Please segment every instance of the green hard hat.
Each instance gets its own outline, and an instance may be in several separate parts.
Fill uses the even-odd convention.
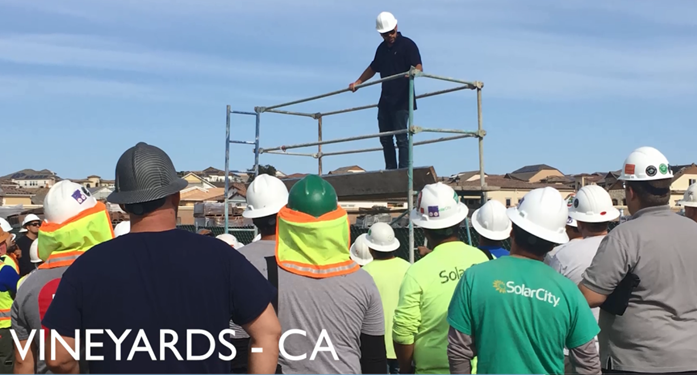
[[[337,209],[338,202],[336,192],[332,185],[317,175],[308,175],[293,185],[289,192],[288,203],[287,205],[290,209],[308,214],[315,217],[319,217],[327,213]]]

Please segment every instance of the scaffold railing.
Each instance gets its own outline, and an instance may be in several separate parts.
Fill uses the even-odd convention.
[[[483,83],[479,81],[470,82],[458,79],[425,73],[412,66],[409,71],[356,85],[355,90],[392,80],[409,78],[409,112],[407,129],[326,140],[322,136],[322,118],[330,116],[378,107],[378,103],[333,111],[312,113],[289,111],[279,109],[348,92],[348,88],[289,102],[266,107],[256,106],[253,112],[231,110],[231,106],[227,104],[226,119],[225,172],[225,233],[229,233],[229,194],[230,186],[229,177],[230,173],[240,173],[258,175],[259,169],[259,158],[262,153],[271,154],[310,157],[318,159],[318,175],[322,175],[322,157],[381,151],[382,147],[330,152],[322,152],[323,145],[361,140],[406,133],[408,137],[408,164],[407,173],[408,184],[407,211],[398,218],[408,214],[413,210],[414,201],[413,168],[413,146],[469,138],[477,138],[479,153],[479,172],[482,202],[486,202],[486,182],[484,176],[483,141],[486,134],[483,128],[482,107],[482,95]],[[476,90],[477,110],[477,131],[471,131],[456,129],[430,128],[414,125],[414,100],[467,89]],[[318,141],[265,148],[261,148],[259,141],[260,136],[261,114],[266,112],[280,114],[307,117],[317,120]],[[230,144],[254,145],[254,169],[243,171],[229,169],[229,156]],[[255,141],[230,140],[231,115],[255,116],[256,120]],[[414,94],[414,80],[418,76],[459,84],[455,87],[418,95]],[[412,139],[414,135],[421,132],[456,134],[450,136],[416,142]],[[414,227],[409,219],[409,261],[414,263]],[[317,146],[317,152],[313,153],[290,152],[286,150],[310,147]]]

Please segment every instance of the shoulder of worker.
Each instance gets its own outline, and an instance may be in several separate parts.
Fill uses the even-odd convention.
[[[63,274],[69,267],[57,267],[55,268],[37,269],[26,275],[21,287],[18,289],[15,301],[20,301],[24,299],[35,299],[43,287],[52,280],[61,278]]]
[[[275,250],[276,242],[268,240],[258,240],[260,241],[253,242],[238,249],[238,252],[244,256],[248,259],[257,258],[263,258],[263,257],[275,255]]]
[[[415,41],[414,40],[410,38],[405,36],[402,34],[401,36],[402,42],[407,43],[411,45],[415,46],[417,45]]]

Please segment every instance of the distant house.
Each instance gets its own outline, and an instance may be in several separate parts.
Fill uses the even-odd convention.
[[[671,206],[677,206],[677,202],[683,198],[686,190],[693,184],[697,183],[697,165],[693,164],[679,166],[678,171],[673,170],[674,177],[671,186]]]
[[[212,167],[208,167],[202,171],[197,173],[201,178],[211,183],[220,182],[224,183],[225,179],[225,171]],[[233,173],[229,173],[229,182],[237,182],[241,183],[247,181],[241,176],[237,175]]]
[[[352,173],[361,173],[366,172],[364,169],[359,166],[355,165],[351,166],[350,166],[339,168],[335,170],[328,172],[329,175],[345,174]]]
[[[197,187],[204,189],[217,188],[214,184],[206,180],[194,173],[190,172],[182,178],[188,182],[188,188]]]
[[[461,172],[454,175],[450,176],[449,180],[466,181],[479,181],[480,179],[480,171],[476,170],[478,171],[473,171]],[[485,179],[489,176],[485,173],[484,175]]]
[[[1,177],[0,180],[14,183],[23,188],[51,188],[60,178],[55,175],[52,171],[45,169],[38,171],[31,169],[23,169],[23,170]]]
[[[530,183],[537,183],[552,176],[565,177],[565,175],[557,169],[545,164],[539,164],[535,165],[531,165],[523,167],[506,175],[509,178]]]
[[[13,184],[11,185],[7,184],[5,185],[0,185],[0,206],[14,206],[19,205],[28,206],[32,206],[32,199],[33,195],[32,193],[17,185]]]
[[[107,198],[113,191],[114,190],[106,186],[98,186],[96,187],[88,188],[88,190],[93,197],[99,201],[106,201]]]

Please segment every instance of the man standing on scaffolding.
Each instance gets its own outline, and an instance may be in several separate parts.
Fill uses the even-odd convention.
[[[355,92],[357,86],[372,78],[376,73],[380,73],[381,78],[409,71],[412,66],[422,71],[422,63],[419,50],[415,42],[398,32],[396,19],[390,12],[383,12],[378,15],[376,22],[376,28],[384,40],[377,48],[374,59],[357,80],[349,85],[349,89]],[[378,106],[378,123],[380,133],[407,129],[409,116],[409,81],[406,77],[382,82],[382,91]],[[399,151],[399,166],[398,164],[392,136],[384,136],[379,138],[383,148],[386,169],[408,168],[408,137],[406,133],[395,135]],[[412,108],[417,109],[415,100]]]

